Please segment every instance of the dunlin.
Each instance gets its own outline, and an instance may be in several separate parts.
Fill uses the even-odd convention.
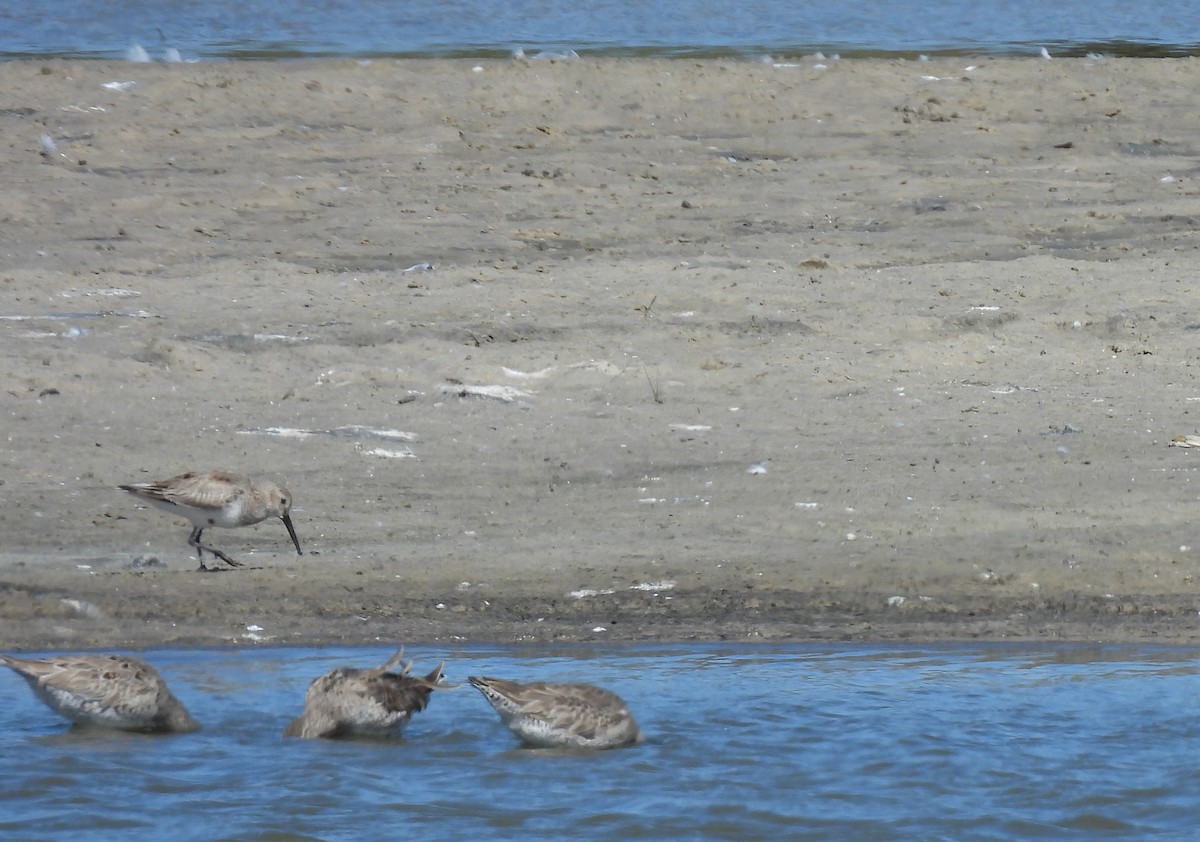
[[[354,736],[379,737],[397,737],[414,714],[426,708],[432,691],[450,686],[441,684],[443,665],[439,665],[424,678],[408,674],[412,663],[404,664],[400,672],[389,672],[402,663],[403,648],[379,667],[365,669],[344,667],[333,670],[315,679],[308,688],[303,713],[287,726],[283,735],[305,738],[330,738]]]
[[[80,725],[95,725],[132,731],[180,733],[194,731],[199,727],[153,667],[140,659],[123,654],[65,656],[42,659],[27,659],[0,655],[0,662],[16,671],[48,706]]]
[[[538,682],[524,684],[493,678],[472,676],[467,679],[490,702],[506,725],[527,745],[538,747],[606,749],[628,745],[641,741],[643,737],[624,701],[614,693],[588,684],[561,684]]]
[[[243,475],[221,471],[191,472],[160,481],[118,486],[122,489],[162,509],[189,520],[193,527],[188,543],[196,548],[201,570],[207,570],[203,557],[204,549],[231,566],[242,566],[239,562],[209,544],[201,543],[202,532],[209,527],[233,528],[256,524],[272,516],[282,520],[299,555],[303,554],[290,517],[292,498],[287,490],[272,483],[257,484]]]

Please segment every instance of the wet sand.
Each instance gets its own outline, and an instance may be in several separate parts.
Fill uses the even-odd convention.
[[[713,61],[341,61],[168,65],[34,61],[0,64],[7,199],[0,228],[4,435],[0,498],[0,648],[37,649],[385,641],[1046,639],[1193,642],[1200,634],[1195,513],[1200,450],[1167,446],[1173,437],[1198,431],[1197,60],[942,59],[772,65]],[[287,484],[304,555],[297,557],[280,522],[204,535],[248,568],[198,574],[184,521],[142,506],[115,486],[216,467]]]

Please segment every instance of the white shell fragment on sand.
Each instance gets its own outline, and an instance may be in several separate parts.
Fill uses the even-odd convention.
[[[592,589],[586,588],[572,591],[568,594],[571,598],[578,599],[590,598],[595,596],[611,594],[615,592],[613,589]]]
[[[527,372],[502,366],[502,371],[505,376],[516,379],[542,379],[547,377],[556,370],[557,366],[550,366],[537,371],[533,371]]]
[[[440,390],[445,394],[465,398],[475,398],[495,400],[506,403],[511,403],[524,398],[532,397],[534,392],[504,385],[473,385],[454,383],[445,383]]]
[[[373,448],[369,450],[362,447],[360,443],[355,444],[356,451],[365,455],[386,458],[398,459],[417,458],[415,452],[407,448],[400,450],[381,448]]]
[[[59,602],[80,616],[86,617],[92,619],[103,619],[105,616],[102,610],[93,603],[83,600],[64,598]]]
[[[242,434],[254,434],[303,439],[313,436],[329,436],[338,438],[408,442],[415,442],[420,439],[416,433],[394,429],[375,428],[358,425],[345,425],[329,429],[311,429],[280,427],[250,428],[237,431]]]
[[[671,580],[641,583],[630,586],[630,590],[649,591],[671,590],[676,586],[676,582]]]

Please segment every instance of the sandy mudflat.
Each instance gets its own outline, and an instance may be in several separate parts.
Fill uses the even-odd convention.
[[[768,64],[671,60],[326,62],[163,65],[38,61],[0,63],[2,417],[0,502],[0,647],[37,648],[372,641],[1054,639],[1191,642],[1200,637],[1200,449],[1167,447],[1173,436],[1200,431],[1199,60],[950,60]],[[182,521],[141,506],[114,486],[209,467],[233,469],[289,485],[305,556],[296,557],[279,522],[205,535],[250,568],[200,575]]]

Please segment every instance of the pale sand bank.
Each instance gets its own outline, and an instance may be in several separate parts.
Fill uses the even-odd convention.
[[[1191,642],[1200,635],[1197,449],[1168,448],[1172,436],[1200,431],[1197,153],[1197,60],[989,60],[841,61],[825,67],[682,61],[269,63],[170,65],[37,61],[0,64],[5,204],[0,212],[3,460],[0,488],[0,648],[382,640],[1054,638]],[[186,544],[188,525],[130,499],[116,485],[220,467],[286,483],[295,496],[300,559],[278,521],[204,537],[256,568],[201,576]],[[145,553],[166,567],[129,569]]]

